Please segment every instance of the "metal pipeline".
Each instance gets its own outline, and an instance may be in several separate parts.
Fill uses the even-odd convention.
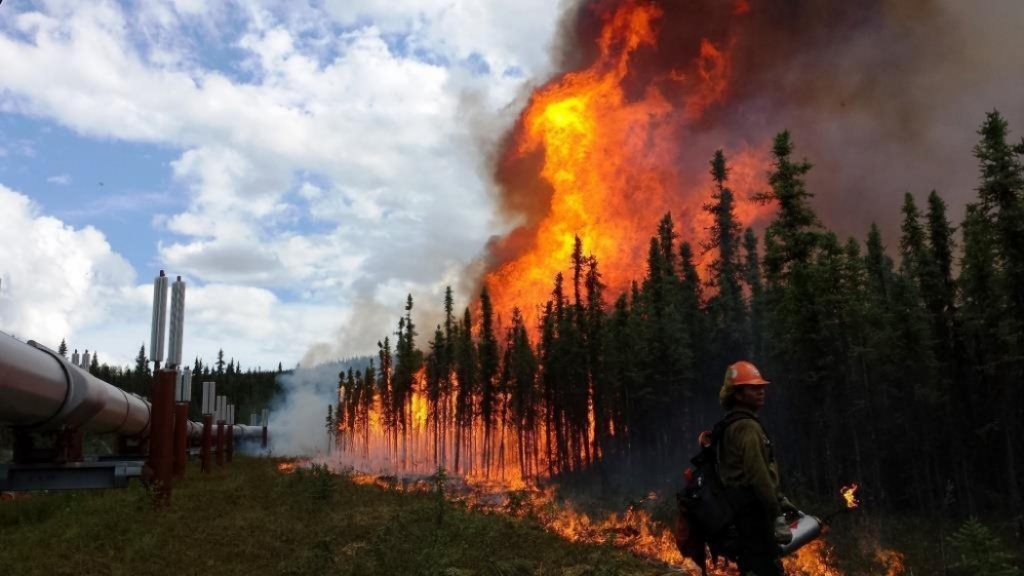
[[[262,427],[236,424],[232,426],[225,425],[225,431],[228,428],[233,428],[233,433],[235,440],[254,440],[261,439],[262,435]],[[187,434],[190,439],[195,440],[201,439],[204,427],[202,423],[198,422],[189,421]],[[214,423],[212,429],[215,435],[216,427],[216,423]]]
[[[32,431],[50,431],[68,427],[91,433],[114,433],[131,437],[146,437],[149,433],[151,406],[146,400],[95,377],[72,363],[56,352],[33,341],[26,344],[0,331],[0,426],[10,426]],[[263,427],[234,424],[232,433],[236,439],[254,440],[262,438]],[[191,439],[202,439],[203,423],[188,421],[187,435]]]
[[[99,379],[73,364],[56,352],[32,341],[24,343],[4,333],[0,333],[0,425],[11,426],[37,431],[47,431],[67,427],[93,433],[115,433],[126,436],[147,436],[150,422],[150,405],[145,400]]]

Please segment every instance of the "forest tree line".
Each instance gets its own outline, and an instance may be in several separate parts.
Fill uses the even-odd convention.
[[[192,382],[192,400],[190,404],[190,419],[201,420],[202,383],[208,381],[217,383],[216,393],[227,397],[228,403],[235,405],[236,423],[249,424],[249,415],[253,413],[260,415],[264,408],[269,408],[272,400],[283,390],[276,378],[283,372],[281,364],[274,370],[244,368],[231,357],[227,362],[222,348],[213,363],[207,363],[197,356],[191,366]],[[88,370],[94,376],[124,390],[148,398],[153,378],[153,373],[146,351],[145,344],[141,344],[133,366],[112,366],[106,363],[100,363],[98,354],[91,355]],[[68,347],[63,339],[57,351],[62,355],[68,357]]]
[[[739,359],[753,360],[772,383],[763,419],[775,440],[787,489],[829,496],[841,485],[859,481],[866,495],[890,510],[954,510],[963,514],[995,509],[1021,514],[1021,475],[1024,471],[1024,338],[1024,143],[1011,143],[1006,121],[995,111],[985,117],[974,152],[980,171],[976,197],[958,228],[949,221],[945,200],[933,190],[923,202],[905,194],[899,238],[884,238],[874,224],[863,239],[841,240],[819,222],[805,180],[812,164],[796,158],[788,131],[774,138],[768,189],[749,200],[773,206],[776,215],[761,235],[741,227],[734,212],[737,199],[728,185],[729,165],[721,150],[711,159],[711,194],[705,208],[714,218],[706,240],[697,247],[679,239],[670,213],[665,215],[652,236],[643,277],[608,304],[598,264],[577,237],[569,274],[555,276],[550,299],[540,306],[539,326],[529,330],[518,307],[501,329],[485,286],[477,306],[456,316],[450,288],[444,299],[444,321],[430,333],[427,351],[417,349],[410,296],[394,337],[380,341],[377,363],[340,375],[339,390],[344,401],[329,419],[342,441],[357,446],[376,405],[397,447],[413,418],[411,397],[422,370],[431,428],[441,446],[455,434],[455,461],[445,463],[456,472],[465,472],[459,452],[473,448],[504,457],[494,446],[514,445],[523,476],[551,475],[613,466],[631,475],[678,474],[694,451],[696,435],[722,416],[716,395],[727,365]],[[699,253],[712,257],[702,276],[695,262]]]

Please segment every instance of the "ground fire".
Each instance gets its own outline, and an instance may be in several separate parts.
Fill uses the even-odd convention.
[[[540,469],[533,475],[523,474],[532,467],[524,465],[512,434],[487,436],[481,423],[470,430],[438,432],[427,408],[428,402],[422,372],[418,377],[410,400],[411,418],[402,432],[388,426],[379,397],[373,400],[367,413],[356,418],[352,427],[345,420],[329,431],[336,453],[318,461],[346,474],[355,482],[390,489],[427,492],[443,490],[446,497],[470,508],[536,521],[555,533],[573,542],[612,544],[645,558],[696,573],[697,569],[680,555],[672,530],[665,524],[652,520],[650,509],[660,497],[653,492],[623,512],[597,517],[582,511],[558,496],[556,487]],[[831,549],[820,537],[783,559],[789,574],[795,576],[843,576],[832,557]],[[898,552],[876,548],[876,562],[890,576],[902,574],[902,557]],[[841,507],[828,518],[858,508],[855,485],[841,489]],[[716,576],[737,576],[734,568],[723,562],[709,572]],[[311,465],[310,461],[281,462],[278,468],[283,472],[292,472],[298,467]],[[459,467],[453,469],[456,440],[464,444]],[[484,450],[485,442],[490,442],[492,451]],[[348,408],[344,400],[340,405],[343,412]],[[822,529],[827,532],[827,522],[822,522]]]

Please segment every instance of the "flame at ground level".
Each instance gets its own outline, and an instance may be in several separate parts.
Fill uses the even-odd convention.
[[[344,468],[347,478],[357,484],[377,486],[382,489],[429,493],[443,490],[445,497],[451,501],[485,513],[500,514],[535,522],[571,542],[614,546],[692,576],[700,574],[699,568],[679,553],[672,530],[655,520],[644,506],[657,501],[658,496],[652,493],[622,513],[612,513],[599,518],[578,510],[570,503],[557,497],[555,487],[538,488],[534,486],[518,489],[511,489],[498,483],[473,482],[443,474],[402,476],[398,475],[376,476]],[[782,560],[787,576],[847,576],[836,564],[833,549],[823,539],[817,539]],[[903,555],[897,551],[879,548],[874,551],[875,564],[888,576],[902,576],[905,572]],[[741,576],[733,564],[720,560],[718,564],[710,567],[710,576]],[[280,462],[277,469],[286,473],[311,465],[310,461]]]
[[[454,380],[450,396],[429,400],[423,371],[417,374],[400,410],[388,415],[379,396],[361,396],[358,390],[345,388],[339,403],[337,429],[327,432],[336,452],[316,462],[347,474],[352,481],[397,490],[431,492],[443,490],[446,497],[474,509],[532,520],[570,541],[614,545],[642,557],[697,574],[697,568],[681,557],[672,529],[651,517],[658,494],[650,494],[623,512],[591,515],[556,497],[555,488],[548,485],[555,472],[581,471],[601,457],[593,452],[582,469],[551,469],[551,453],[543,417],[538,417],[535,430],[501,418],[489,429],[478,418],[460,425],[456,417],[458,382]],[[844,576],[832,558],[831,548],[819,539],[784,560],[789,576]],[[902,557],[896,552],[878,549],[876,561],[892,576],[902,573]],[[855,502],[855,484],[841,490],[844,502]],[[279,464],[283,472],[310,465],[309,461]],[[738,576],[730,568],[718,567],[711,573],[717,576]],[[499,400],[495,406],[496,414],[508,413],[506,400]],[[479,398],[470,398],[472,406],[478,408]]]
[[[299,469],[305,468],[310,465],[310,461],[302,459],[298,460],[290,461],[282,461],[277,464],[277,471],[284,473],[292,473]]]

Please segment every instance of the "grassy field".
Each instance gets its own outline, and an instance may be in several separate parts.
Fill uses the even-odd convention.
[[[12,501],[0,501],[0,575],[247,575],[294,575],[565,576],[664,575],[673,571],[608,547],[568,543],[530,521],[471,511],[428,492],[404,492],[357,484],[345,477],[307,470],[287,475],[277,471],[277,460],[237,458],[234,464],[205,477],[193,465],[185,481],[176,486],[171,507],[154,511],[151,494],[137,482],[125,490],[39,494]],[[840,573],[852,576],[900,574],[882,569],[880,553],[890,548],[903,552],[906,574],[947,574],[959,576],[1024,576],[1013,553],[1013,527],[995,523],[996,535],[976,527],[959,540],[951,535],[959,525],[909,518],[879,518],[858,513],[838,518],[828,538]],[[655,503],[654,516],[666,522],[673,510],[667,501]]]
[[[159,511],[151,509],[151,494],[135,481],[129,489],[94,492],[37,494],[28,498],[0,503],[0,573],[15,575],[166,575],[170,574],[263,575],[385,575],[504,576],[527,575],[595,576],[664,574],[668,571],[608,547],[570,544],[544,531],[534,523],[466,511],[431,494],[410,494],[355,484],[342,477],[317,473],[281,474],[270,460],[238,458],[231,466],[205,477],[191,467],[185,481],[176,486],[171,507]]]

